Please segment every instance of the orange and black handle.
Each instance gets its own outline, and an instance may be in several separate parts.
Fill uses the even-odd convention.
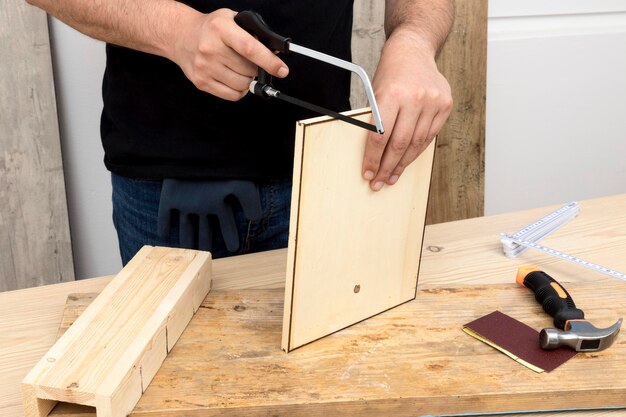
[[[554,325],[560,329],[564,329],[566,322],[570,320],[579,320],[584,319],[584,312],[577,308],[570,294],[554,279],[544,272],[533,266],[524,266],[519,268],[516,279],[517,283],[532,290],[535,295],[536,300],[540,303],[545,311],[554,318]]]

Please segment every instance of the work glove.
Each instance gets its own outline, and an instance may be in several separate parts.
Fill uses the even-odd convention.
[[[213,235],[209,221],[209,216],[217,216],[224,242],[228,251],[235,252],[239,247],[239,236],[233,209],[238,200],[246,218],[252,221],[259,221],[262,216],[262,211],[259,192],[255,184],[249,181],[237,180],[214,181],[165,179],[162,186],[158,217],[158,233],[160,237],[165,238],[169,235],[171,225],[172,211],[177,212],[179,219],[179,243],[181,247],[194,249],[197,235],[197,249],[210,251],[212,247]],[[197,215],[197,234],[194,226]]]

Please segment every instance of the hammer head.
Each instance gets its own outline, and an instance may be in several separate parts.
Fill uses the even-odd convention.
[[[553,328],[543,329],[540,334],[540,344],[543,349],[554,349],[561,346],[567,346],[579,352],[590,352],[603,350],[611,346],[619,333],[623,319],[621,318],[613,325],[604,329],[598,329],[586,320],[571,320],[566,323],[565,330],[561,330]]]

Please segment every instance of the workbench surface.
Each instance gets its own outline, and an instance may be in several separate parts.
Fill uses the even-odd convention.
[[[419,278],[419,289],[462,287],[479,287],[486,284],[511,284],[519,265],[530,263],[539,265],[564,284],[592,289],[596,285],[620,289],[622,285],[626,296],[626,283],[539,252],[527,252],[517,259],[511,260],[502,255],[499,232],[513,232],[547,214],[559,206],[552,206],[539,209],[427,226],[425,234],[423,254]],[[9,417],[22,415],[19,382],[55,341],[67,296],[71,293],[99,292],[109,282],[110,276],[4,293],[0,293],[0,415]],[[542,244],[622,272],[626,269],[626,194],[584,201],[579,216],[542,241]],[[220,290],[256,289],[278,289],[283,287],[286,256],[285,249],[270,252],[223,259],[214,261],[214,289],[217,294]],[[558,413],[558,416],[611,416],[624,415],[625,410],[600,410],[592,411]],[[598,387],[598,391],[626,386],[626,374],[609,371],[614,377],[589,381],[594,384],[601,380],[614,381],[608,386]],[[531,372],[510,361],[510,369],[515,372]],[[624,340],[620,334],[619,348],[623,350]],[[456,397],[456,392],[446,392],[444,396]],[[466,343],[480,343],[466,336]],[[577,395],[566,391],[562,396]],[[593,310],[590,306],[580,305],[587,310]],[[484,362],[483,367],[495,366]],[[593,323],[594,315],[587,314]],[[507,398],[502,398],[505,409]],[[497,366],[504,364],[498,359]],[[603,404],[592,404],[594,408]]]

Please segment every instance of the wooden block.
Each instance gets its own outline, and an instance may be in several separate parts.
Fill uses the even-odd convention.
[[[285,299],[282,348],[289,351],[412,299],[415,295],[435,142],[412,164],[406,169],[397,184],[377,192],[370,191],[368,182],[361,178],[361,167],[368,131],[339,120],[322,117],[299,122],[297,126]],[[352,116],[368,122],[371,115],[368,109],[350,112]]]
[[[91,406],[96,408],[98,417],[126,416],[130,413],[161,365],[167,354],[209,291],[211,283],[211,253],[190,250],[144,246],[140,251],[89,306],[23,380],[22,393],[26,417],[46,417],[57,401]]]

